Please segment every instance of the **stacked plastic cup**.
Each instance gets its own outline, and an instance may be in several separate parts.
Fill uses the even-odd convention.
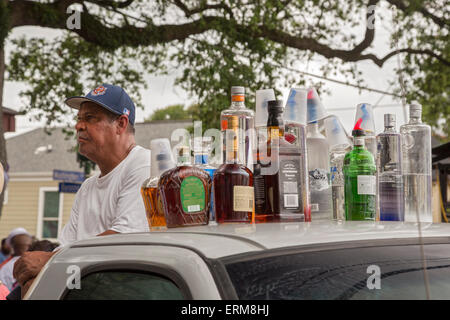
[[[169,140],[166,138],[159,139],[155,139],[151,140],[150,146],[151,150],[151,177],[157,177],[161,175],[165,171],[174,167],[175,167],[175,163],[173,159],[173,156]]]
[[[310,88],[308,89],[307,100],[307,122],[310,123],[317,122],[327,117],[327,113],[324,106],[321,101],[315,88]]]

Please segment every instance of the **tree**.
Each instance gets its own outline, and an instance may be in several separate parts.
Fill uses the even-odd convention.
[[[56,0],[52,1],[0,0],[0,99],[2,99],[4,63],[3,48],[10,29],[22,26],[40,26],[68,31],[63,38],[51,43],[37,39],[16,41],[12,59],[8,64],[8,79],[30,83],[30,89],[22,93],[28,100],[27,110],[38,109],[51,121],[60,120],[61,100],[68,95],[84,92],[98,81],[120,81],[129,86],[139,102],[138,89],[145,85],[141,77],[143,73],[166,73],[173,70],[181,70],[182,74],[176,82],[196,98],[201,119],[207,124],[203,127],[219,127],[218,113],[229,105],[229,88],[233,85],[244,85],[252,92],[263,87],[278,87],[281,81],[285,86],[300,85],[305,81],[300,75],[282,73],[282,66],[295,66],[295,62],[320,58],[323,63],[322,74],[341,73],[363,84],[356,62],[368,61],[380,67],[396,55],[402,55],[405,62],[401,68],[407,99],[421,102],[428,121],[436,128],[438,118],[449,118],[449,70],[450,66],[449,31],[449,4],[444,0],[353,0],[349,1],[327,0],[185,0],[122,1],[106,0]],[[387,21],[383,15],[374,15],[382,5],[391,14],[396,25],[391,37],[390,51],[380,56],[375,53],[373,46],[376,25],[375,20]],[[76,3],[83,8],[79,29],[68,30],[68,8]],[[0,126],[0,161],[5,165],[6,155],[4,138]],[[135,57],[141,66],[135,66],[131,61]],[[254,105],[253,96],[249,95],[249,106]],[[444,127],[445,132],[450,133],[449,127]],[[87,65],[77,61],[87,61]]]
[[[183,120],[190,119],[191,117],[189,110],[184,110],[184,105],[179,104],[168,106],[167,107],[155,110],[148,118],[143,121],[146,122],[158,120]]]

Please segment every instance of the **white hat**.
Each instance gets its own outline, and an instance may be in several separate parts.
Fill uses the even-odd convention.
[[[27,235],[31,237],[31,236],[27,231],[27,230],[21,227],[19,227],[14,229],[13,229],[8,236],[6,240],[6,244],[11,247],[11,241],[15,236],[20,235]]]

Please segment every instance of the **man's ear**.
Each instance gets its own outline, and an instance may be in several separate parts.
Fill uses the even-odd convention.
[[[127,116],[123,115],[121,115],[117,120],[117,134],[122,134],[125,130],[126,132],[129,122],[129,120]]]

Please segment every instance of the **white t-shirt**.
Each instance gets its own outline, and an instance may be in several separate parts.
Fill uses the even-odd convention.
[[[11,290],[13,286],[16,281],[13,275],[13,271],[15,263],[20,257],[21,256],[18,256],[14,257],[5,264],[0,268],[0,280],[11,292]]]
[[[80,240],[95,236],[108,230],[112,230],[120,233],[143,232],[149,231],[144,204],[140,191],[142,183],[150,176],[150,150],[137,146],[130,151],[127,157],[106,175],[100,178],[98,173],[84,181],[77,193],[73,204],[69,221],[63,229],[58,239],[61,246]]]

